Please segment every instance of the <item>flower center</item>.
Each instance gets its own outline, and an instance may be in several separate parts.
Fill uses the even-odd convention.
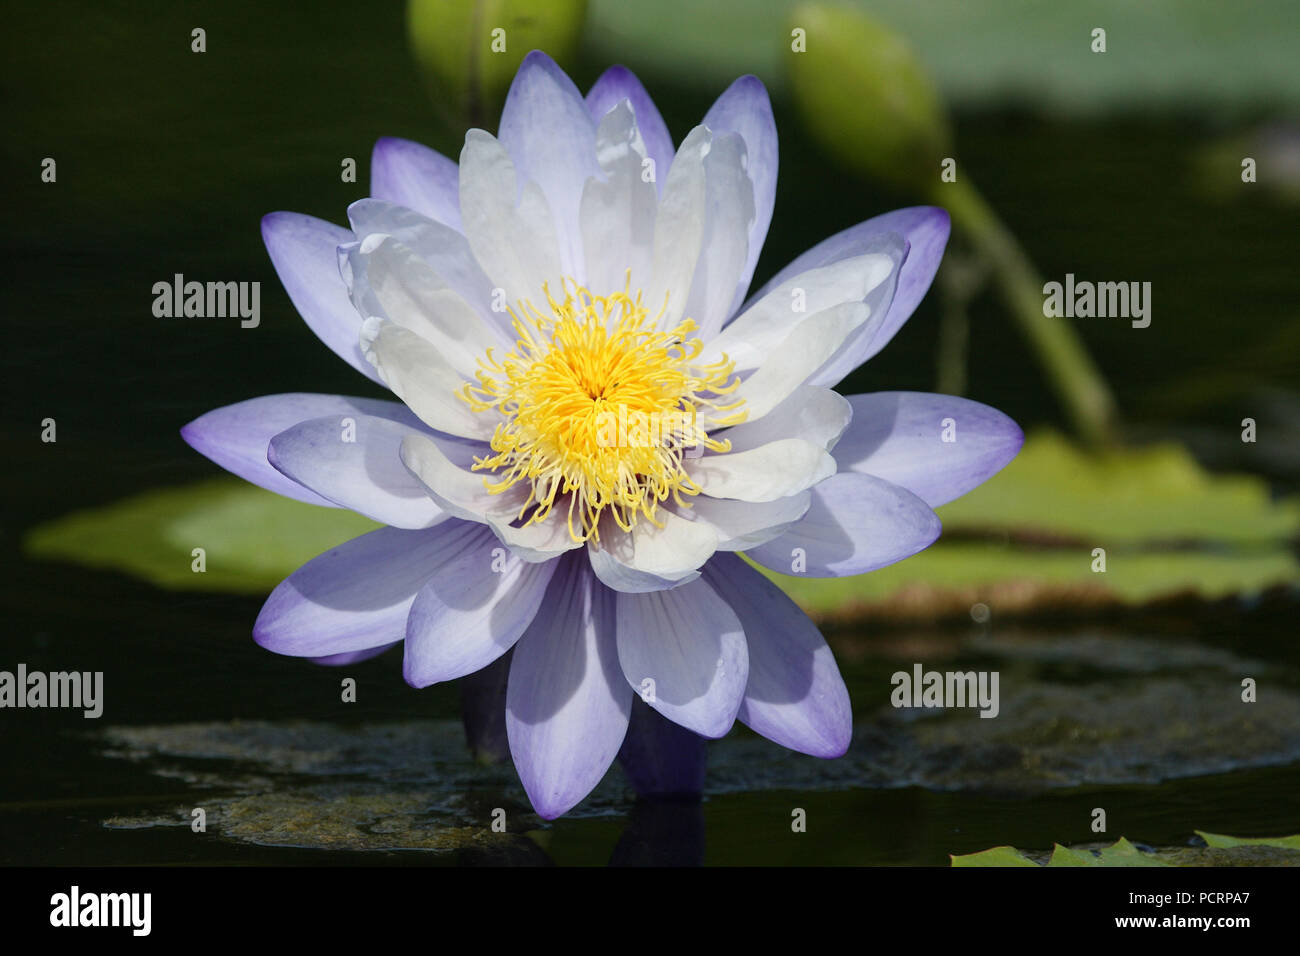
[[[733,376],[734,364],[725,358],[708,366],[694,364],[703,347],[689,318],[664,333],[644,307],[641,292],[597,296],[571,280],[565,280],[565,299],[558,303],[544,285],[549,316],[525,301],[511,313],[518,340],[513,351],[498,359],[490,348],[479,362],[476,385],[466,385],[459,394],[475,411],[497,410],[504,418],[489,443],[494,455],[477,458],[473,468],[494,473],[496,481],[485,478],[487,489],[496,494],[527,481],[531,491],[517,518],[525,525],[545,521],[557,503],[567,509],[568,532],[574,541],[599,540],[598,524],[606,513],[623,531],[630,531],[641,518],[661,528],[655,512],[670,497],[683,507],[700,490],[683,470],[684,459],[708,450],[726,452],[730,443],[709,438],[708,429],[740,423],[745,417],[740,401],[722,404],[740,382]]]

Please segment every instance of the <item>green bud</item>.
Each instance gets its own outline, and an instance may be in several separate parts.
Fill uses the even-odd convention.
[[[407,14],[408,31],[415,60],[421,69],[443,119],[459,131],[470,125],[494,130],[507,90],[523,58],[533,49],[541,49],[562,65],[571,59],[577,48],[585,18],[587,0],[409,0]]]
[[[944,106],[927,72],[902,37],[854,9],[830,3],[811,2],[798,5],[789,18],[790,51],[786,56],[792,93],[802,119],[824,149],[851,168],[900,187],[922,187],[935,181],[943,158],[949,155],[950,134]]]

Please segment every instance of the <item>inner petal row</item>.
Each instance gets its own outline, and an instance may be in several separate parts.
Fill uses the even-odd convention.
[[[510,312],[518,339],[513,350],[499,358],[491,348],[479,361],[475,384],[466,384],[458,395],[478,412],[494,410],[503,417],[490,442],[493,455],[476,458],[473,468],[493,474],[484,483],[495,494],[526,481],[531,490],[516,519],[523,525],[545,521],[558,504],[567,511],[568,532],[574,541],[599,541],[599,523],[606,513],[625,532],[642,519],[662,528],[657,509],[670,498],[684,508],[700,490],[683,470],[684,458],[730,450],[729,442],[709,437],[709,431],[744,421],[743,400],[727,400],[741,382],[727,356],[709,364],[696,364],[703,346],[689,317],[667,332],[658,329],[661,316],[648,314],[641,291],[631,294],[630,281],[621,293],[597,296],[570,278],[563,281],[564,299],[558,302],[544,285],[545,313],[526,300]]]

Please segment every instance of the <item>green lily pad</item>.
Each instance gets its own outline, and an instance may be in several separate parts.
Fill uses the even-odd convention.
[[[889,605],[895,613],[911,617],[911,609],[939,617],[983,601],[1007,610],[1047,602],[1087,605],[1144,602],[1189,592],[1208,600],[1300,581],[1300,565],[1290,544],[1300,531],[1300,506],[1295,499],[1272,501],[1265,481],[1248,475],[1214,475],[1201,468],[1184,448],[1174,443],[1090,455],[1052,431],[1032,434],[1019,455],[1003,471],[967,495],[938,509],[945,535],[934,546],[905,561],[863,576],[833,579],[765,572],[809,611],[820,614],[851,615],[872,606]],[[1105,571],[1094,571],[1094,547],[1105,549]]]
[[[1123,448],[1099,454],[1085,452],[1055,432],[1045,431],[1031,435],[1015,460],[989,482],[938,510],[946,529],[999,528],[1071,536],[1092,546],[1106,547],[1139,542],[1177,543],[1198,541],[1245,545],[1282,542],[1300,533],[1300,504],[1295,499],[1273,503],[1266,481],[1247,475],[1214,475],[1201,468],[1183,446],[1171,442],[1140,448]]]
[[[990,542],[941,542],[905,561],[865,575],[843,578],[806,578],[762,570],[807,610],[818,614],[855,612],[886,603],[906,617],[908,606],[930,611],[939,617],[981,602],[1007,610],[1025,610],[1047,599],[1080,607],[1117,603],[1134,604],[1190,593],[1208,601],[1239,593],[1252,594],[1273,585],[1300,580],[1300,562],[1284,547],[1255,551],[1108,551],[1106,573],[1093,573],[1090,548],[1037,550]]]
[[[952,866],[957,867],[1031,867],[1039,865],[1010,846],[1000,846],[972,854],[951,856]]]
[[[1040,864],[1020,851],[1008,846],[1003,846],[968,855],[953,855],[951,859],[953,867],[1014,866],[1086,867],[1116,867],[1167,866],[1172,864],[1164,862],[1153,853],[1140,851],[1122,836],[1115,844],[1092,851],[1087,849],[1073,849],[1057,844],[1046,864]]]
[[[379,526],[350,511],[311,505],[287,499],[234,478],[223,477],[188,486],[147,492],[99,509],[76,512],[34,529],[24,541],[24,551],[33,558],[64,561],[130,574],[166,588],[256,594],[263,594],[312,557]],[[195,548],[203,548],[204,572],[195,571]]]
[[[1166,867],[1171,866],[1300,865],[1300,839],[1300,835],[1274,839],[1240,839],[1196,832],[1207,840],[1208,847],[1164,847],[1148,851],[1140,850],[1123,837],[1110,846],[1069,848],[1057,844],[1045,862],[1038,861],[1044,854],[1034,854],[1002,846],[971,854],[951,855],[951,866],[956,867],[1046,866],[1051,867]]]
[[[1258,846],[1300,850],[1300,835],[1268,838],[1239,838],[1217,834],[1213,834],[1197,830],[1196,832],[1211,848],[1234,848],[1246,846]]]
[[[1056,844],[1048,866],[1130,867],[1149,866],[1169,866],[1151,854],[1141,852],[1122,836],[1115,844],[1100,849],[1096,855],[1087,852],[1075,850]]]

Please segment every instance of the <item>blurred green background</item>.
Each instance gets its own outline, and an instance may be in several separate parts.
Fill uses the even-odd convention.
[[[438,4],[50,2],[11,7],[3,40],[9,344],[4,351],[4,605],[13,622],[4,660],[76,653],[87,662],[130,661],[137,701],[126,721],[301,715],[338,676],[260,653],[246,637],[259,599],[286,570],[361,527],[345,518],[241,489],[179,440],[178,427],[209,409],[260,394],[293,391],[381,394],[316,341],[282,290],[259,239],[260,216],[284,208],[343,223],[347,204],[367,194],[370,147],[384,134],[416,139],[455,157],[469,122],[494,128],[503,86],[535,37],[585,89],[608,65],[622,62],[641,76],[678,142],[736,75],[758,73],[772,93],[781,149],[776,208],[754,287],[821,238],[895,206],[945,201],[933,150],[956,159],[961,195],[977,190],[1015,250],[1040,277],[1151,282],[1152,326],[1139,330],[1118,319],[1066,319],[1116,401],[1110,441],[1086,444],[1053,376],[1027,338],[978,234],[959,233],[938,282],[901,333],[841,390],[954,390],[1004,410],[1032,435],[1024,456],[995,481],[942,512],[949,533],[937,548],[886,572],[832,585],[787,581],[798,598],[830,622],[962,621],[975,600],[1001,613],[1075,616],[1158,600],[1228,601],[1242,615],[1266,598],[1294,611],[1300,475],[1300,72],[1295,69],[1300,8],[1288,0],[1239,3],[1100,0],[1087,4],[882,0],[821,9],[770,0]],[[172,277],[262,282],[262,327],[244,331],[235,320],[154,318],[151,286]],[[454,713],[453,696],[409,691],[388,658],[375,662],[370,717]],[[297,688],[254,705],[223,689],[246,680]],[[56,774],[8,781],[27,796],[71,791],[72,781]],[[1281,639],[1274,619],[1234,619],[1221,630]],[[209,574],[196,582],[187,557],[195,533],[210,541]],[[791,53],[791,29],[805,22],[849,26],[810,32],[808,53]],[[484,24],[506,25],[508,53],[488,59]],[[1195,818],[1178,827],[1241,831],[1241,821]],[[1107,578],[1089,571],[1091,547],[1112,549]],[[6,741],[26,754],[51,745],[39,733]],[[890,135],[928,109],[935,115],[909,138]],[[1258,183],[1241,183],[1244,156],[1258,160]],[[42,419],[57,420],[57,444],[40,442]],[[57,159],[57,183],[40,181],[43,158]],[[357,160],[357,183],[341,182],[340,162]],[[1258,441],[1240,441],[1244,417],[1257,420]],[[1093,28],[1106,29],[1106,53],[1090,52]],[[206,30],[206,53],[190,52],[193,28]],[[932,862],[937,840],[913,855]]]

